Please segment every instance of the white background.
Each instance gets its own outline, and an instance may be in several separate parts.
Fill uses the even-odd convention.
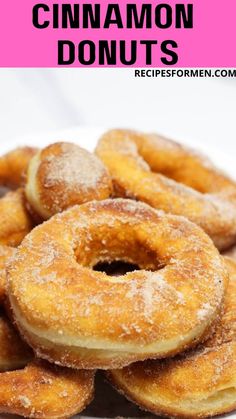
[[[207,144],[232,155],[235,150],[236,132],[236,82],[232,79],[176,79],[165,78],[153,79],[142,79],[134,78],[134,71],[130,69],[25,69],[0,69],[0,142],[9,144],[10,139],[28,135],[33,143],[37,142],[36,135],[77,126],[128,127],[159,132],[181,141],[193,141],[200,144]]]

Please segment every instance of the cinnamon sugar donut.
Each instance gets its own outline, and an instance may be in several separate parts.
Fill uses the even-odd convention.
[[[183,218],[165,214],[150,207],[144,203],[121,199],[92,202],[71,208],[37,227],[24,239],[8,269],[8,294],[16,323],[23,336],[32,347],[38,356],[66,366],[78,368],[112,368],[121,367],[134,361],[162,357],[179,352],[203,339],[215,319],[221,306],[227,272],[218,252],[207,235],[197,226]],[[122,276],[112,277],[92,269],[98,262],[110,262],[119,260],[138,265],[141,270],[128,273]]]
[[[31,217],[26,207],[26,203],[23,189],[19,189],[15,191],[8,192],[4,197],[0,198],[0,245],[16,246],[19,245],[23,238],[30,232],[33,227],[33,222]]]
[[[32,359],[33,355],[30,349],[20,338],[13,327],[4,315],[0,313],[0,372],[17,369],[23,367]],[[0,382],[1,384],[1,377]]]
[[[152,134],[143,134],[126,130],[112,130],[105,134],[99,142],[96,152],[108,169],[113,179],[116,196],[128,197],[143,201],[154,207],[176,215],[183,215],[203,228],[209,235],[219,249],[224,249],[236,242],[236,183],[216,168],[204,157],[191,150],[165,138]]]
[[[31,161],[29,166],[26,189],[26,193],[28,200],[35,211],[44,219],[48,219],[53,215],[66,209],[76,204],[81,204],[93,200],[100,200],[108,198],[110,196],[112,188],[111,180],[106,169],[98,158],[92,154],[78,146],[71,143],[61,142],[50,145],[38,153]]]
[[[175,358],[161,361],[150,361],[134,364],[121,370],[114,370],[108,373],[110,380],[125,396],[136,403],[142,408],[156,414],[161,414],[173,417],[198,418],[203,418],[229,412],[236,408],[236,262],[228,260],[227,264],[230,272],[230,279],[226,294],[224,313],[215,333],[206,343],[195,350]]]
[[[21,340],[13,327],[5,316],[2,312],[0,307],[0,372],[8,370],[12,370],[24,367],[27,363],[33,356],[28,346]],[[6,287],[6,266],[10,259],[14,256],[16,249],[5,246],[0,246],[0,304],[4,302]]]
[[[0,304],[1,304],[5,296],[6,286],[6,266],[10,259],[15,255],[16,249],[8,246],[4,246],[0,245]]]
[[[34,360],[23,369],[4,373],[0,373],[0,413],[10,413],[32,418],[57,419],[70,417],[82,411],[92,399],[94,387],[94,372],[81,370],[77,371],[54,366],[39,360]]]
[[[0,157],[0,185],[5,186],[12,188],[16,188],[20,186],[24,183],[24,178],[30,161],[37,151],[37,148],[27,147],[21,147],[15,149],[4,155]]]

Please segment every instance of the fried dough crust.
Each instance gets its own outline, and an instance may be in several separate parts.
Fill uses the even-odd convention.
[[[8,192],[4,197],[0,198],[0,245],[6,245],[14,247],[18,246],[26,235],[30,232],[34,225],[32,218],[28,211],[26,207],[26,202],[24,192],[22,188],[15,191]]]
[[[154,413],[173,417],[196,418],[203,418],[230,412],[236,408],[236,263],[228,258],[226,262],[230,273],[230,278],[225,298],[223,315],[213,336],[195,350],[174,358],[161,361],[148,361],[144,363],[137,363],[121,370],[109,371],[108,376],[114,386],[128,398],[144,409]]]
[[[28,346],[22,341],[17,333],[4,314],[0,314],[0,371],[2,372],[24,367],[31,359],[33,356],[33,354]]]
[[[12,189],[17,188],[21,186],[25,183],[25,178],[29,163],[33,156],[36,154],[37,150],[36,148],[25,146],[27,147],[19,147],[0,157],[0,183],[2,186],[6,186]]]
[[[107,198],[111,195],[112,189],[112,182],[107,170],[99,158],[75,144],[64,142],[58,142],[50,145],[41,151],[31,160],[28,171],[26,189],[26,196],[34,211],[44,219],[48,219],[53,215],[66,209],[76,204],[81,204],[93,200],[102,200]]]
[[[113,179],[115,196],[126,197],[143,201],[157,209],[161,209],[168,213],[184,216],[202,227],[215,243],[216,247],[222,250],[227,248],[236,242],[236,183],[212,165],[207,158],[175,142],[154,134],[144,134],[126,130],[110,130],[101,138],[95,151],[108,169]]]
[[[114,200],[96,201],[75,207],[53,217],[48,221],[37,227],[27,236],[19,248],[8,269],[8,294],[16,323],[23,336],[33,348],[38,356],[65,366],[77,368],[110,368],[121,367],[135,361],[150,358],[158,358],[177,353],[203,339],[215,321],[221,307],[228,274],[217,250],[207,235],[197,226],[183,218],[165,214],[150,207],[144,203],[121,199]],[[98,262],[110,262],[120,260],[138,265],[141,269],[122,276],[113,277],[92,269]]]
[[[0,412],[20,415],[25,417],[54,419],[68,418],[82,411],[92,399],[94,390],[94,371],[75,370],[54,366],[44,361],[36,360],[28,364],[24,369],[15,371],[6,372],[0,374]]]
[[[15,255],[16,249],[8,246],[0,245],[0,303],[1,305],[3,301],[5,296],[6,288],[6,267],[9,260]]]

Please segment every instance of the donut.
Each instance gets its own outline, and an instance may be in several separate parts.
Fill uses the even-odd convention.
[[[9,321],[2,312],[0,315],[0,372],[9,370],[13,370],[24,367],[32,358],[34,356],[28,346],[22,341]]]
[[[0,413],[7,413],[21,415],[26,417],[39,418],[62,418],[69,417],[83,410],[92,398],[94,385],[94,371],[76,371],[54,366],[45,362],[34,359],[31,349],[22,341],[17,333],[4,314],[0,314]]]
[[[0,308],[0,372],[8,370],[12,370],[24,367],[27,363],[32,357],[31,351],[27,345],[21,340],[13,327]],[[6,266],[10,259],[14,256],[16,249],[5,246],[0,246],[0,304],[2,304],[5,298],[6,286]]]
[[[92,399],[94,388],[94,372],[92,371],[66,369],[61,367],[57,367],[49,364],[45,361],[35,360],[29,363],[24,369],[11,371],[0,373],[0,412],[7,414],[15,414],[32,418],[57,419],[70,417],[82,411]]]
[[[14,247],[18,246],[21,242],[24,237],[30,232],[33,227],[33,223],[32,218],[28,211],[26,207],[26,203],[23,189],[21,187],[19,190],[13,191],[8,192],[4,197],[0,198],[0,245],[6,245]]]
[[[236,242],[236,183],[212,165],[209,160],[195,152],[177,143],[154,134],[144,134],[126,130],[113,130],[106,133],[100,140],[96,149],[96,153],[108,169],[113,179],[115,196],[130,198],[143,201],[156,208],[172,214],[185,216],[190,220],[202,227],[212,239],[218,249],[222,250],[227,248]]]
[[[17,148],[4,155],[0,157],[0,183],[2,186],[6,186],[13,189],[17,188],[23,184],[26,172],[30,161],[37,151],[37,148],[27,147],[20,147],[22,148]]]
[[[156,210],[143,203],[122,199],[109,199],[102,201],[95,201],[71,208],[35,228],[24,240],[17,250],[17,254],[8,266],[7,285],[10,303],[16,323],[22,335],[34,350],[37,356],[65,366],[77,368],[119,368],[132,362],[149,358],[158,358],[177,353],[203,339],[214,321],[221,307],[228,274],[220,255],[210,239],[199,227],[182,217],[172,216]],[[113,277],[92,269],[100,262],[110,262],[118,260],[138,265],[140,270]]]
[[[16,249],[8,246],[1,246],[0,244],[0,305],[3,301],[5,296],[6,286],[6,266],[8,261],[15,255]]]
[[[159,415],[160,414],[170,417],[203,418],[230,412],[236,408],[236,262],[228,260],[227,264],[230,272],[230,278],[225,298],[224,313],[213,336],[195,350],[171,359],[159,361],[147,361],[143,363],[137,363],[120,370],[113,370],[108,373],[108,377],[112,384],[129,399],[144,409]]]
[[[236,246],[232,246],[232,247],[223,252],[223,255],[227,257],[231,257],[229,258],[236,260]]]
[[[112,185],[110,177],[107,170],[99,159],[94,155],[74,144],[65,142],[60,142],[50,145],[42,150],[31,160],[28,170],[26,189],[26,196],[33,209],[37,213],[44,219],[48,219],[53,215],[66,209],[76,204],[81,204],[93,200],[102,200],[110,197]]]

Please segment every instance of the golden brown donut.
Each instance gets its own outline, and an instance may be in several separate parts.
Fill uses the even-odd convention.
[[[96,156],[83,149],[77,145],[71,143],[61,142],[50,145],[41,151],[31,160],[28,171],[26,190],[27,198],[35,212],[39,214],[44,219],[48,219],[53,215],[66,209],[76,204],[81,204],[93,200],[100,200],[108,198],[110,196],[112,189],[111,179],[107,170]]]
[[[5,296],[6,286],[6,266],[10,259],[15,255],[16,249],[8,246],[4,246],[0,245],[0,304],[2,303]]]
[[[0,313],[0,372],[9,370],[13,370],[24,367],[33,357],[32,353],[28,346],[22,341],[9,321],[4,314]],[[1,384],[1,378],[0,381]]]
[[[55,367],[45,362],[35,360],[28,346],[21,340],[16,332],[4,315],[0,315],[0,322],[0,413],[10,413],[35,418],[64,418],[69,417],[81,411],[90,401],[93,395],[94,379],[94,372],[68,370],[64,368]]]
[[[2,309],[0,306],[0,372],[24,367],[27,363],[33,356],[32,352],[26,344],[21,340],[13,327],[2,311]],[[6,266],[10,259],[14,256],[16,249],[5,246],[0,246],[0,305],[5,301],[6,283]]]
[[[94,371],[77,370],[77,371],[51,365],[44,361],[34,360],[21,370],[2,373],[0,375],[0,412],[20,415],[26,417],[52,419],[69,418],[83,410],[91,400],[93,396],[94,386]]]
[[[210,236],[219,249],[224,249],[236,242],[236,183],[212,165],[206,158],[179,144],[154,134],[144,134],[126,130],[113,130],[108,132],[100,139],[96,152],[108,169],[113,179],[116,196],[128,197],[143,201],[158,209],[161,209],[168,213],[184,216],[202,227]]]
[[[183,218],[165,214],[150,207],[144,203],[121,199],[97,201],[73,207],[35,228],[24,240],[18,249],[16,256],[8,268],[8,292],[13,313],[19,330],[38,356],[66,366],[78,368],[102,368],[121,367],[133,361],[162,357],[179,352],[202,339],[214,321],[221,306],[227,277],[226,269],[217,250],[207,235],[197,226]],[[116,260],[137,264],[142,269],[122,276],[112,277],[92,269],[98,262],[111,262]]]
[[[195,418],[203,418],[229,412],[236,408],[236,263],[228,259],[227,264],[230,274],[230,279],[226,294],[224,313],[213,336],[203,345],[188,353],[175,358],[161,361],[150,361],[134,364],[121,370],[114,370],[109,372],[109,378],[122,394],[146,410],[158,414],[174,417]]]
[[[33,227],[33,222],[31,217],[26,207],[26,202],[23,189],[21,188],[15,191],[8,192],[4,197],[0,198],[0,245],[6,245],[15,247],[15,246],[19,245],[23,238],[30,232]]]
[[[12,188],[17,188],[23,184],[25,179],[26,172],[30,161],[37,151],[37,148],[27,147],[21,147],[15,149],[4,155],[0,157],[0,185],[5,186]]]
[[[90,401],[93,395],[93,388],[94,372],[78,371],[69,370],[64,368],[55,367],[45,362],[35,360],[29,348],[19,337],[15,330],[5,316],[1,315],[0,322],[0,413],[10,413],[35,418],[64,418],[69,417],[81,411]]]

